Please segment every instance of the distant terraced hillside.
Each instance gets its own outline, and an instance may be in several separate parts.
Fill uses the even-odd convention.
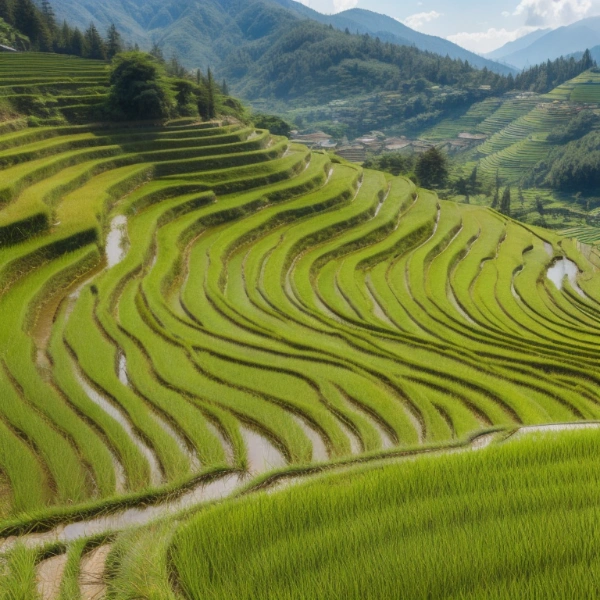
[[[544,95],[525,93],[511,93],[502,98],[494,98],[474,105],[462,116],[444,121],[423,133],[422,137],[437,142],[457,136],[462,133],[485,134],[488,138],[474,149],[455,156],[456,171],[466,175],[477,165],[480,182],[486,187],[492,187],[498,175],[503,186],[510,185],[516,188],[539,162],[544,160],[558,146],[548,141],[548,136],[568,124],[571,119],[584,109],[600,112],[600,74],[591,69]],[[572,196],[545,189],[524,189],[525,204],[521,206],[513,196],[513,208],[519,219],[529,223],[541,220],[536,208],[535,197],[542,198],[547,211],[544,218],[547,226],[575,231],[574,226],[585,226],[586,211],[579,206],[574,205]],[[589,241],[589,235],[581,240]]]
[[[81,58],[38,53],[24,53],[10,56],[4,54],[0,56],[0,112],[11,112],[35,117],[65,119],[70,122],[89,122],[94,116],[94,110],[100,107],[105,99],[108,91],[108,72],[106,63]],[[5,128],[9,125],[0,123],[0,127]]]
[[[96,556],[83,555],[97,543],[113,542],[112,532],[132,523],[142,524],[230,493],[271,470],[290,475],[320,462],[332,466],[361,458],[388,457],[425,448],[458,446],[489,430],[512,430],[523,425],[600,419],[597,397],[600,299],[598,270],[570,242],[546,231],[527,228],[484,208],[447,202],[405,180],[335,161],[331,157],[239,123],[210,122],[124,130],[84,126],[23,128],[0,135],[0,398],[0,529],[4,536],[36,531],[20,538],[34,549],[52,543],[52,552],[32,553],[38,566],[77,586],[77,565],[105,564]],[[71,567],[45,561],[53,553],[68,559]]]

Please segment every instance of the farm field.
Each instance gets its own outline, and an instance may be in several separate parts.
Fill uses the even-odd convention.
[[[497,177],[503,187],[509,185],[513,187],[513,215],[520,221],[562,231],[574,232],[580,241],[590,242],[597,228],[593,226],[594,216],[585,209],[586,200],[578,204],[571,194],[525,186],[523,204],[515,202],[516,190],[537,163],[558,147],[548,141],[548,135],[566,125],[573,116],[583,109],[598,111],[600,103],[600,74],[590,70],[561,85],[547,94],[519,93],[512,92],[499,99],[490,99],[474,105],[460,118],[445,120],[421,134],[422,138],[436,142],[450,139],[462,133],[487,135],[487,139],[475,148],[453,157],[454,170],[457,175],[468,177],[475,166],[478,170],[478,180],[486,188],[493,188]],[[482,198],[470,198],[474,204],[490,204],[489,194]],[[536,199],[541,199],[546,210],[542,215],[537,210]],[[597,198],[591,198],[592,209],[597,208]]]
[[[451,582],[452,597],[534,597],[548,559],[558,564],[557,586],[596,561],[595,537],[576,564],[585,525],[595,516],[597,442],[593,430],[540,440],[538,426],[570,423],[595,427],[600,420],[597,396],[600,316],[600,276],[594,252],[550,231],[520,224],[489,209],[446,201],[404,179],[361,168],[237,121],[194,122],[188,119],[156,127],[6,123],[0,136],[0,599],[119,599],[271,598],[316,597],[389,597],[391,584],[408,586],[419,597],[441,597],[440,582]],[[487,589],[468,588],[457,558],[473,536],[481,540],[477,569],[498,573]],[[559,527],[573,531],[572,543],[560,557],[544,553],[543,525],[567,504],[573,515]],[[532,514],[530,546],[524,543],[510,565],[500,564],[510,551],[500,533],[524,528],[523,514]],[[404,557],[422,556],[427,539],[436,549],[429,566],[451,557],[438,579],[429,579]],[[442,526],[458,514],[466,520],[459,540]],[[535,545],[527,582],[513,577]],[[390,574],[373,586],[375,560],[384,560]],[[274,568],[261,582],[251,577],[263,564]],[[13,57],[1,55],[0,70],[8,74]],[[349,540],[342,515],[354,515]],[[509,481],[515,505],[503,506]],[[487,523],[493,523],[487,549],[482,534]],[[529,502],[518,520],[517,499]],[[440,523],[416,540],[428,523]]]

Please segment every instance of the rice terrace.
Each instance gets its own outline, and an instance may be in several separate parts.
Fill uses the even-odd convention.
[[[407,177],[372,170],[257,127],[226,94],[222,112],[211,116],[108,123],[94,117],[110,93],[108,62],[50,53],[6,52],[0,60],[0,148],[0,600],[191,599],[597,598],[600,570],[600,258],[593,243],[517,221],[489,207],[446,200]],[[484,143],[486,177],[497,171],[503,148],[514,149],[508,128]],[[552,120],[554,112],[531,105],[520,121],[524,127],[532,116]],[[534,138],[520,147],[536,153]]]

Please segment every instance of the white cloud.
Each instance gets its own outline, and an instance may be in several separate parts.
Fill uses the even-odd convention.
[[[525,16],[525,24],[528,26],[534,26],[538,27],[545,26],[558,26],[567,25],[591,15],[594,9],[598,10],[599,6],[598,2],[591,0],[521,0],[513,14],[516,16]]]
[[[413,29],[419,30],[424,24],[440,18],[443,14],[434,10],[429,12],[423,12],[412,15],[402,20],[404,24]]]
[[[354,8],[358,5],[358,0],[333,0],[334,9],[336,13]]]
[[[448,36],[449,40],[469,50],[483,54],[498,48],[507,43],[515,40],[539,28],[538,27],[526,26],[513,30],[490,28],[486,31],[470,33],[464,32]]]

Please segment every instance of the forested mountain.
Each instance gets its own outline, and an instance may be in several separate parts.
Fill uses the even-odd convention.
[[[435,36],[420,33],[408,27],[397,20],[385,15],[362,9],[352,9],[329,15],[322,14],[294,0],[275,0],[281,5],[306,17],[330,25],[339,30],[348,30],[353,33],[369,34],[382,40],[401,45],[413,45],[417,48],[452,58],[466,61],[479,68],[485,67],[496,72],[508,74],[511,69],[467,50],[445,39]]]
[[[291,100],[301,97],[321,103],[355,94],[373,93],[380,90],[409,92],[415,83],[419,81],[417,92],[423,92],[429,85],[460,86],[465,89],[488,85],[493,90],[505,88],[507,79],[490,71],[476,69],[463,62],[421,51],[412,46],[398,46],[367,35],[352,35],[309,21],[302,21],[274,39],[269,36],[233,52],[221,65],[221,71],[227,79],[236,82],[238,91],[249,99],[273,97]]]
[[[126,0],[105,0],[101,3],[91,0],[54,0],[54,6],[59,19],[66,18],[78,27],[87,27],[93,20],[101,30],[114,23],[129,40],[147,48],[157,42],[168,56],[175,52],[184,64],[190,68],[211,66],[218,70],[221,60],[228,56],[230,50],[279,29],[283,32],[291,21],[311,19],[343,30],[347,28],[353,33],[365,33],[399,45],[414,45],[420,49],[468,61],[472,64],[506,74],[511,69],[480,57],[444,39],[419,33],[389,17],[368,11],[354,9],[334,15],[323,15],[293,0]]]

